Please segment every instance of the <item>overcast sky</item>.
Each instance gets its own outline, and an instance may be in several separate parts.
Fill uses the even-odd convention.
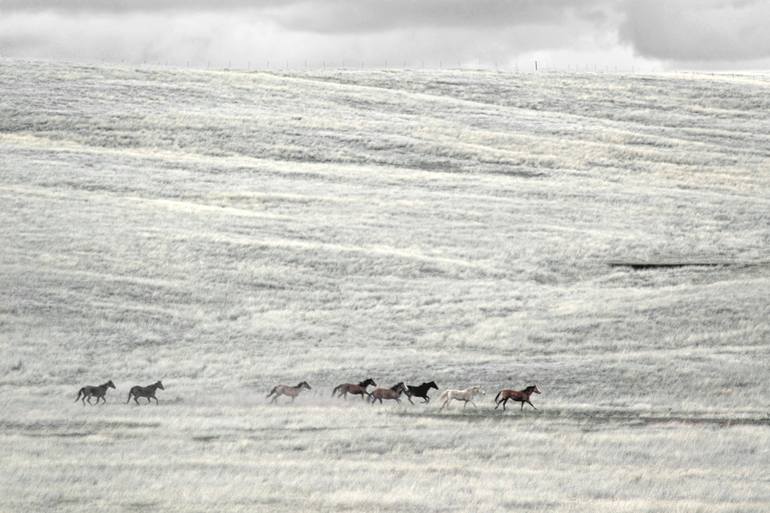
[[[296,0],[0,0],[0,53],[3,57],[140,62],[222,66],[265,66],[268,60],[275,67],[334,66],[431,66],[479,65],[529,69],[536,58],[545,66],[563,68],[660,68],[745,69],[770,68],[770,0]]]

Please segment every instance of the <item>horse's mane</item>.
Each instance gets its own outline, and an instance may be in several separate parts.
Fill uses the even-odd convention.
[[[395,391],[401,386],[403,386],[403,382],[400,382],[395,385],[389,388],[393,391]]]

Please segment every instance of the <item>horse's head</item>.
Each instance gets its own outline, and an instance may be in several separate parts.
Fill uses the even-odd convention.
[[[473,395],[485,395],[485,391],[479,386],[473,386],[470,390]]]
[[[155,383],[156,387],[162,390],[165,390],[163,385],[161,381],[160,380]]]
[[[538,389],[537,385],[530,385],[532,386],[528,386],[526,390],[531,393],[535,393],[539,394],[542,392]]]
[[[359,383],[359,386],[366,388],[368,386],[377,386],[376,382],[371,378],[367,378],[366,380]]]
[[[424,384],[428,386],[428,388],[432,388],[438,390],[438,388],[435,382],[433,381],[429,382]]]
[[[402,391],[400,392],[404,392],[407,390],[406,389],[403,382],[400,382],[395,385],[391,387],[391,390],[395,392]]]
[[[108,388],[112,388],[114,389],[116,388],[115,385],[112,380],[111,380],[107,382],[106,385]]]
[[[297,385],[301,388],[306,388],[304,389],[310,390],[312,389],[310,385],[305,381],[303,381]]]

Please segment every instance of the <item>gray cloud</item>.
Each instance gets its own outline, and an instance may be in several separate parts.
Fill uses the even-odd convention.
[[[647,2],[640,0],[630,0],[626,3],[624,21],[620,28],[620,40],[629,43],[640,55],[667,60],[700,62],[717,61],[739,61],[765,58],[770,57],[770,32],[766,28],[767,20],[770,20],[770,3],[754,0],[723,1],[719,0],[681,0],[665,2]]]
[[[467,28],[471,27],[488,28],[510,27],[533,24],[562,24],[578,19],[584,21],[603,22],[606,18],[607,0],[591,0],[579,3],[569,0],[554,0],[547,2],[531,0],[359,0],[329,0],[322,3],[309,1],[304,2],[300,8],[282,10],[277,13],[276,19],[287,28],[312,31],[337,33],[344,32],[367,32],[411,28],[440,27],[448,28],[457,27]]]
[[[755,0],[671,0],[665,1],[619,0],[359,0],[0,0],[0,54],[26,57],[123,60],[186,61],[299,61],[436,62],[476,61],[509,63],[538,54],[562,56],[563,64],[606,63],[611,59],[630,61],[635,53],[638,58],[673,63],[694,63],[706,67],[720,63],[761,62],[770,58],[770,32],[764,30],[763,21],[770,18],[770,2]]]
[[[235,9],[260,9],[277,6],[285,6],[301,2],[301,0],[0,0],[0,11],[13,12],[29,12],[52,11],[63,13],[79,13],[140,12],[145,13],[171,11],[223,11]]]

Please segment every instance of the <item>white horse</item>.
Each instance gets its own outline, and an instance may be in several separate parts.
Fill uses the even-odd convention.
[[[444,391],[439,397],[439,401],[444,401],[439,411],[443,410],[445,406],[448,408],[451,400],[464,401],[464,408],[466,407],[469,401],[475,408],[476,406],[473,400],[474,396],[486,394],[485,392],[480,386],[472,386],[472,387],[462,390],[449,389]]]

